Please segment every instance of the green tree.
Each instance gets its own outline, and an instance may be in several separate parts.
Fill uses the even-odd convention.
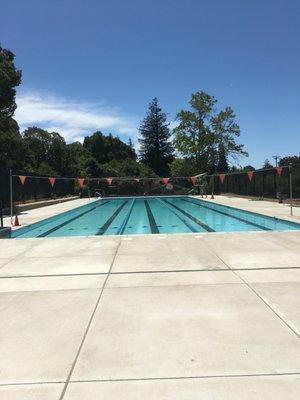
[[[0,130],[5,131],[9,129],[10,120],[13,116],[16,108],[15,95],[16,97],[16,87],[20,85],[21,81],[21,71],[16,69],[14,64],[14,60],[15,56],[10,50],[4,49],[0,45]]]
[[[265,169],[269,168],[273,168],[273,165],[268,161],[270,160],[266,159],[263,164],[262,168]]]
[[[113,160],[108,163],[101,165],[102,173],[100,176],[109,176],[130,177],[153,177],[157,176],[148,166],[143,164],[136,161],[131,158],[128,158],[124,160]]]
[[[239,156],[247,156],[244,146],[237,143],[236,140],[240,135],[240,129],[235,120],[235,114],[231,107],[227,107],[215,115],[216,98],[202,91],[192,94],[190,104],[192,111],[181,110],[177,115],[177,119],[180,123],[174,130],[175,138],[174,143],[176,148],[181,155],[188,159],[193,159],[197,167],[198,173],[205,171],[213,174],[216,170],[220,172],[228,171],[229,167],[229,158],[236,160]]]
[[[66,161],[65,174],[68,176],[83,176],[87,174],[87,167],[89,158],[91,157],[89,153],[83,146],[80,142],[74,142],[66,145]]]
[[[139,154],[141,162],[150,167],[154,172],[160,176],[165,176],[170,174],[169,164],[173,159],[173,147],[170,141],[171,134],[169,128],[166,115],[159,106],[157,98],[154,98],[149,105],[149,109],[147,114],[140,126],[139,130],[141,137],[139,138],[140,148]]]
[[[118,138],[110,134],[106,136],[102,132],[98,131],[89,136],[85,137],[83,144],[84,148],[88,150],[98,163],[106,163],[114,159],[120,160],[122,159],[131,158],[136,159],[136,154],[134,148],[131,147]]]
[[[251,165],[247,165],[243,167],[243,170],[246,171],[255,171],[255,168]]]
[[[183,177],[196,175],[198,172],[197,166],[194,160],[192,159],[181,158],[177,158],[173,160],[173,161],[170,165],[170,169],[172,177],[173,176],[179,177],[183,176]]]
[[[217,172],[227,172],[229,168],[228,161],[230,156],[231,157],[236,160],[241,156],[248,156],[248,153],[244,150],[244,146],[240,144],[236,143],[236,139],[240,136],[240,129],[239,125],[235,122],[236,115],[231,107],[226,107],[225,109],[220,111],[216,116],[212,117],[210,124],[214,142],[217,147],[218,159]]]
[[[64,175],[66,170],[67,160],[67,147],[64,139],[58,132],[49,132],[43,129],[35,127],[28,127],[23,133],[23,139],[30,152],[32,163],[31,168],[36,172],[43,174],[53,174]]]
[[[293,156],[288,156],[281,158],[279,162],[279,166],[286,166],[290,164],[300,164],[300,156],[296,156],[297,155]]]
[[[15,55],[9,50],[5,49],[0,46],[0,168],[6,169],[10,168],[15,169],[21,169],[25,167],[28,162],[28,154],[27,149],[22,140],[17,122],[12,118],[16,108],[15,95],[16,97],[16,87],[20,85],[21,81],[21,71],[16,68],[14,62]]]
[[[210,129],[209,125],[216,99],[205,92],[204,91],[193,93],[189,102],[192,110],[190,111],[181,110],[177,115],[177,119],[180,123],[174,130],[175,137],[174,142],[176,148],[181,155],[188,159],[193,159],[197,167],[198,172],[207,170],[210,156],[214,150],[213,138]]]
[[[132,158],[136,159],[137,158],[135,149],[131,138],[129,138],[128,143],[128,145],[131,151],[133,156]]]
[[[227,172],[229,169],[225,147],[223,143],[220,143],[218,147],[218,162],[216,170],[219,172]]]

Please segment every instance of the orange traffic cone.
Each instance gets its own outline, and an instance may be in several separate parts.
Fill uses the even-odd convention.
[[[14,224],[13,225],[14,227],[21,226],[20,222],[19,224],[18,216],[16,214]]]

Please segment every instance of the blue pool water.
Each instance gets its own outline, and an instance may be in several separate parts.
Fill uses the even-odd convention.
[[[245,211],[194,198],[184,196],[182,197],[158,197],[136,198],[104,198],[44,220],[34,224],[13,231],[12,237],[47,237],[70,236],[111,235],[170,233],[215,232],[250,231],[277,230],[300,230],[300,224]]]

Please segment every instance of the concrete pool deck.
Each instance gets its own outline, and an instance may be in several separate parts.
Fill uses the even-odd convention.
[[[0,240],[0,398],[7,400],[78,400],[147,399],[262,400],[298,400],[300,391],[300,231],[269,232],[217,233],[106,237],[82,237]],[[259,205],[280,217],[288,216],[288,206],[264,202],[251,202],[259,210]],[[38,210],[49,215],[59,212],[58,204]],[[235,206],[240,199],[217,198],[216,202]],[[24,216],[31,224],[38,217],[36,209]],[[71,207],[71,202],[60,205]]]

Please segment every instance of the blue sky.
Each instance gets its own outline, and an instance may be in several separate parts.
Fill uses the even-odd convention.
[[[58,0],[45,1],[27,0],[1,0],[0,43],[15,52],[17,66],[23,70],[23,82],[18,91],[18,108],[16,117],[22,128],[33,124],[60,131],[68,141],[79,139],[97,129],[118,134],[126,141],[129,136],[136,139],[138,126],[145,113],[150,99],[157,96],[170,121],[174,121],[176,112],[187,107],[190,94],[201,89],[219,98],[219,108],[230,105],[234,108],[241,128],[241,141],[249,152],[249,158],[241,160],[242,165],[251,164],[259,168],[264,160],[275,154],[283,156],[300,153],[300,2],[296,0],[254,0],[250,1],[234,0],[188,0],[184,1],[172,0],[117,0]]]

